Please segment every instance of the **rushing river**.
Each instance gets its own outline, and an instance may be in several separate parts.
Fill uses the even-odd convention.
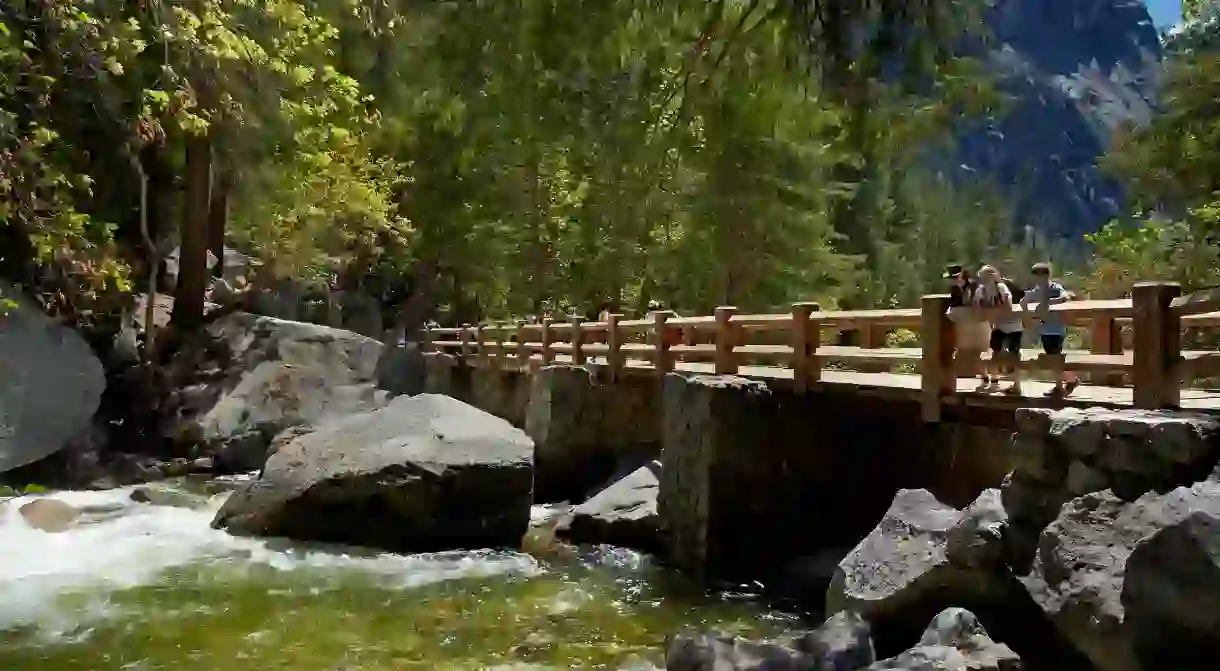
[[[796,622],[741,599],[696,595],[640,554],[612,548],[573,549],[540,557],[508,552],[471,552],[408,556],[327,549],[273,541],[235,538],[208,525],[226,495],[197,486],[163,484],[151,503],[133,503],[130,488],[98,492],[60,492],[53,495],[83,511],[79,522],[66,532],[48,533],[30,527],[18,510],[31,496],[0,503],[0,669],[51,671],[230,671],[234,669],[325,671],[424,669],[656,669],[662,662],[664,637],[687,628],[713,628],[762,636],[777,634],[796,626]]]

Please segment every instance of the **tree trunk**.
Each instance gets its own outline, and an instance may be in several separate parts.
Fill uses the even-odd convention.
[[[190,136],[186,146],[186,172],[185,203],[180,238],[178,280],[171,323],[181,332],[186,333],[198,328],[203,323],[205,296],[208,283],[207,264],[211,172],[211,146],[209,136]]]
[[[222,169],[216,171],[215,179],[211,189],[208,219],[208,248],[217,259],[213,272],[214,277],[223,277],[224,271],[224,248],[225,236],[229,215],[229,198],[231,186],[230,176],[228,171]]]

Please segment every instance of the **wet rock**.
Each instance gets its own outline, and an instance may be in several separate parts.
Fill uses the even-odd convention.
[[[667,646],[665,667],[667,671],[804,671],[811,668],[805,656],[797,650],[776,644],[752,642],[741,638],[720,634],[702,634],[698,635],[680,635],[673,638]]]
[[[1009,545],[1016,572],[1025,573],[1033,559],[1039,533],[1058,515],[1061,505],[1078,496],[1108,489],[1121,499],[1131,501],[1150,491],[1163,492],[1201,480],[1220,459],[1220,419],[1206,415],[1176,412],[1071,408],[1059,410],[1023,409],[1017,412],[1017,430],[1010,448],[1015,469],[1002,486],[1004,506],[1010,516]]]
[[[1220,618],[1214,605],[1220,602],[1220,482],[1210,480],[1162,494],[1151,492],[1129,503],[1109,490],[1081,496],[1065,504],[1057,518],[1042,532],[1032,573],[1022,580],[1034,601],[1043,609],[1067,639],[1088,656],[1098,671],[1133,671],[1156,668],[1202,668],[1213,665],[1220,652]]]
[[[571,520],[571,513],[573,506],[565,502],[544,507],[540,506],[533,507],[531,511],[531,518],[528,530],[523,538],[521,547],[522,551],[535,556],[553,556],[564,553],[565,548],[558,537],[560,530],[566,530]]]
[[[1006,645],[993,641],[972,612],[959,608],[951,608],[943,611],[931,622],[917,645],[899,655],[860,668],[866,671],[1019,671],[1023,668],[1019,656]]]
[[[157,467],[166,478],[181,477],[190,473],[192,469],[192,460],[184,458],[177,458],[171,461],[159,463]]]
[[[657,549],[659,545],[660,524],[657,508],[657,498],[661,465],[660,461],[653,461],[615,482],[573,510],[571,520],[562,535],[575,542],[604,543],[649,551]]]
[[[206,473],[214,471],[214,459],[207,457],[202,457],[193,460],[191,463],[191,472],[196,473]]]
[[[529,524],[532,495],[532,443],[524,433],[501,420],[449,397],[427,394],[411,397],[399,396],[384,408],[334,420],[284,446],[268,460],[262,477],[243,486],[228,499],[212,524],[242,535],[274,536],[369,546],[404,552],[508,546],[518,547]]]
[[[793,647],[804,655],[815,670],[822,671],[848,671],[861,668],[876,661],[869,623],[857,613],[845,611],[834,614],[817,629],[801,636],[794,640]]]
[[[1008,590],[1003,575],[1003,531],[1006,519],[998,490],[992,489],[983,492],[969,507],[961,511],[942,504],[927,490],[900,490],[880,523],[839,565],[827,594],[827,612],[854,611],[871,620],[898,616],[939,599],[996,599]]]
[[[833,616],[817,629],[790,640],[771,642],[756,642],[719,633],[677,636],[670,640],[666,653],[666,670],[674,671],[849,671],[866,666],[875,660],[868,624],[856,614],[842,613]]]
[[[37,461],[56,453],[89,430],[106,384],[103,367],[86,342],[75,330],[58,325],[8,283],[0,283],[0,323],[0,469],[0,473]]]
[[[18,510],[30,527],[50,533],[57,533],[65,531],[73,527],[80,515],[80,511],[74,507],[58,499],[50,497],[42,497],[24,504]]]

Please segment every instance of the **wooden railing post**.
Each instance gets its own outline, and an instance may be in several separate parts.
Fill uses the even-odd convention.
[[[425,353],[434,351],[436,349],[433,345],[434,335],[431,326],[425,326],[421,335],[420,350]]]
[[[1180,317],[1169,305],[1181,293],[1180,284],[1169,282],[1147,282],[1135,285],[1132,296],[1134,336],[1133,365],[1134,407],[1144,409],[1175,408],[1180,406],[1180,383],[1176,376],[1177,365],[1180,358]]]
[[[470,339],[470,323],[462,323],[459,335],[459,340],[461,344],[459,349],[461,360],[465,363],[470,353],[469,345]]]
[[[714,368],[716,374],[735,374],[739,371],[734,354],[736,335],[731,320],[737,309],[732,306],[720,306],[715,309],[715,319],[716,329],[715,342],[716,348]]]
[[[880,324],[869,324],[862,325],[858,331],[859,335],[859,346],[866,349],[880,349],[885,348],[887,343],[888,327]],[[883,362],[871,363],[863,363],[856,367],[862,372],[891,372],[891,365]]]
[[[525,320],[518,320],[516,329],[517,341],[517,354],[518,364],[522,370],[527,370],[530,357],[530,353],[527,347],[527,332]]]
[[[575,313],[570,316],[571,329],[572,359],[574,365],[580,366],[586,364],[586,356],[583,349],[584,337],[582,322],[582,317]]]
[[[805,392],[811,384],[816,383],[820,378],[820,364],[815,356],[820,339],[820,329],[818,323],[810,318],[811,314],[820,310],[818,303],[802,302],[792,304],[792,322],[790,328],[790,336],[793,352],[792,364],[794,379],[794,389],[798,392]]]
[[[476,357],[479,367],[485,369],[488,367],[488,352],[487,348],[485,327],[482,322],[475,327]]]
[[[1092,354],[1103,355],[1120,355],[1124,352],[1120,328],[1113,316],[1103,315],[1098,315],[1091,318],[1090,329],[1090,350]],[[1101,373],[1094,376],[1094,381],[1103,385],[1122,386],[1123,382],[1123,375]]]
[[[608,348],[607,361],[611,381],[618,381],[622,370],[623,362],[621,347],[622,340],[618,325],[622,315],[616,313],[607,315],[607,344]]]
[[[924,421],[933,422],[940,421],[942,397],[956,392],[956,378],[953,368],[953,351],[950,336],[951,323],[947,314],[950,296],[946,295],[927,295],[921,299],[922,317],[921,321],[922,363],[921,371],[922,391],[922,413]]]
[[[659,375],[665,375],[673,370],[673,363],[669,351],[669,346],[666,336],[666,322],[671,313],[663,310],[658,310],[653,313],[654,325],[655,347],[653,363]]]
[[[552,317],[544,317],[542,320],[541,334],[542,352],[541,356],[544,366],[552,363],[554,357],[554,353],[551,348],[553,335],[552,328]]]
[[[507,368],[508,362],[506,354],[505,344],[508,340],[508,322],[500,322],[496,327],[496,358],[495,367],[500,370]]]

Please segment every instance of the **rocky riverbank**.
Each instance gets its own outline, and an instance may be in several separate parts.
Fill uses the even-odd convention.
[[[18,470],[27,475],[51,464],[80,487],[104,488],[176,477],[259,471],[215,510],[212,525],[241,537],[267,537],[410,553],[521,547],[539,557],[573,557],[579,544],[625,546],[667,557],[674,546],[660,501],[688,499],[681,463],[667,465],[666,443],[678,442],[687,458],[699,457],[698,422],[672,421],[632,432],[633,444],[599,445],[599,429],[628,419],[599,416],[620,394],[584,368],[553,367],[534,380],[528,399],[495,404],[500,417],[448,396],[420,392],[438,387],[432,359],[406,348],[387,358],[379,341],[325,327],[234,313],[211,324],[204,343],[173,364],[179,380],[159,406],[161,453],[143,457],[66,437],[67,450]],[[1177,413],[1092,410],[1021,410],[1013,441],[977,448],[1004,451],[1014,470],[959,510],[921,489],[854,492],[852,501],[891,501],[875,528],[850,549],[812,538],[783,545],[815,549],[801,609],[829,618],[819,627],[778,639],[752,641],[713,631],[684,633],[668,642],[665,664],[674,669],[1051,669],[1139,671],[1172,662],[1179,668],[1202,668],[1220,655],[1220,621],[1211,605],[1220,602],[1220,426],[1214,417]],[[48,497],[20,504],[22,523],[43,533],[68,533],[80,523],[81,512]],[[666,385],[666,390],[758,388],[758,383],[708,378]],[[770,542],[741,527],[733,556],[749,556],[748,544]],[[542,516],[530,512],[560,493],[569,495]],[[717,441],[754,440],[757,432],[717,436]],[[590,472],[615,475],[595,487]],[[488,400],[491,387],[466,393]],[[132,495],[149,502],[153,489]],[[584,473],[567,485],[564,473]]]

